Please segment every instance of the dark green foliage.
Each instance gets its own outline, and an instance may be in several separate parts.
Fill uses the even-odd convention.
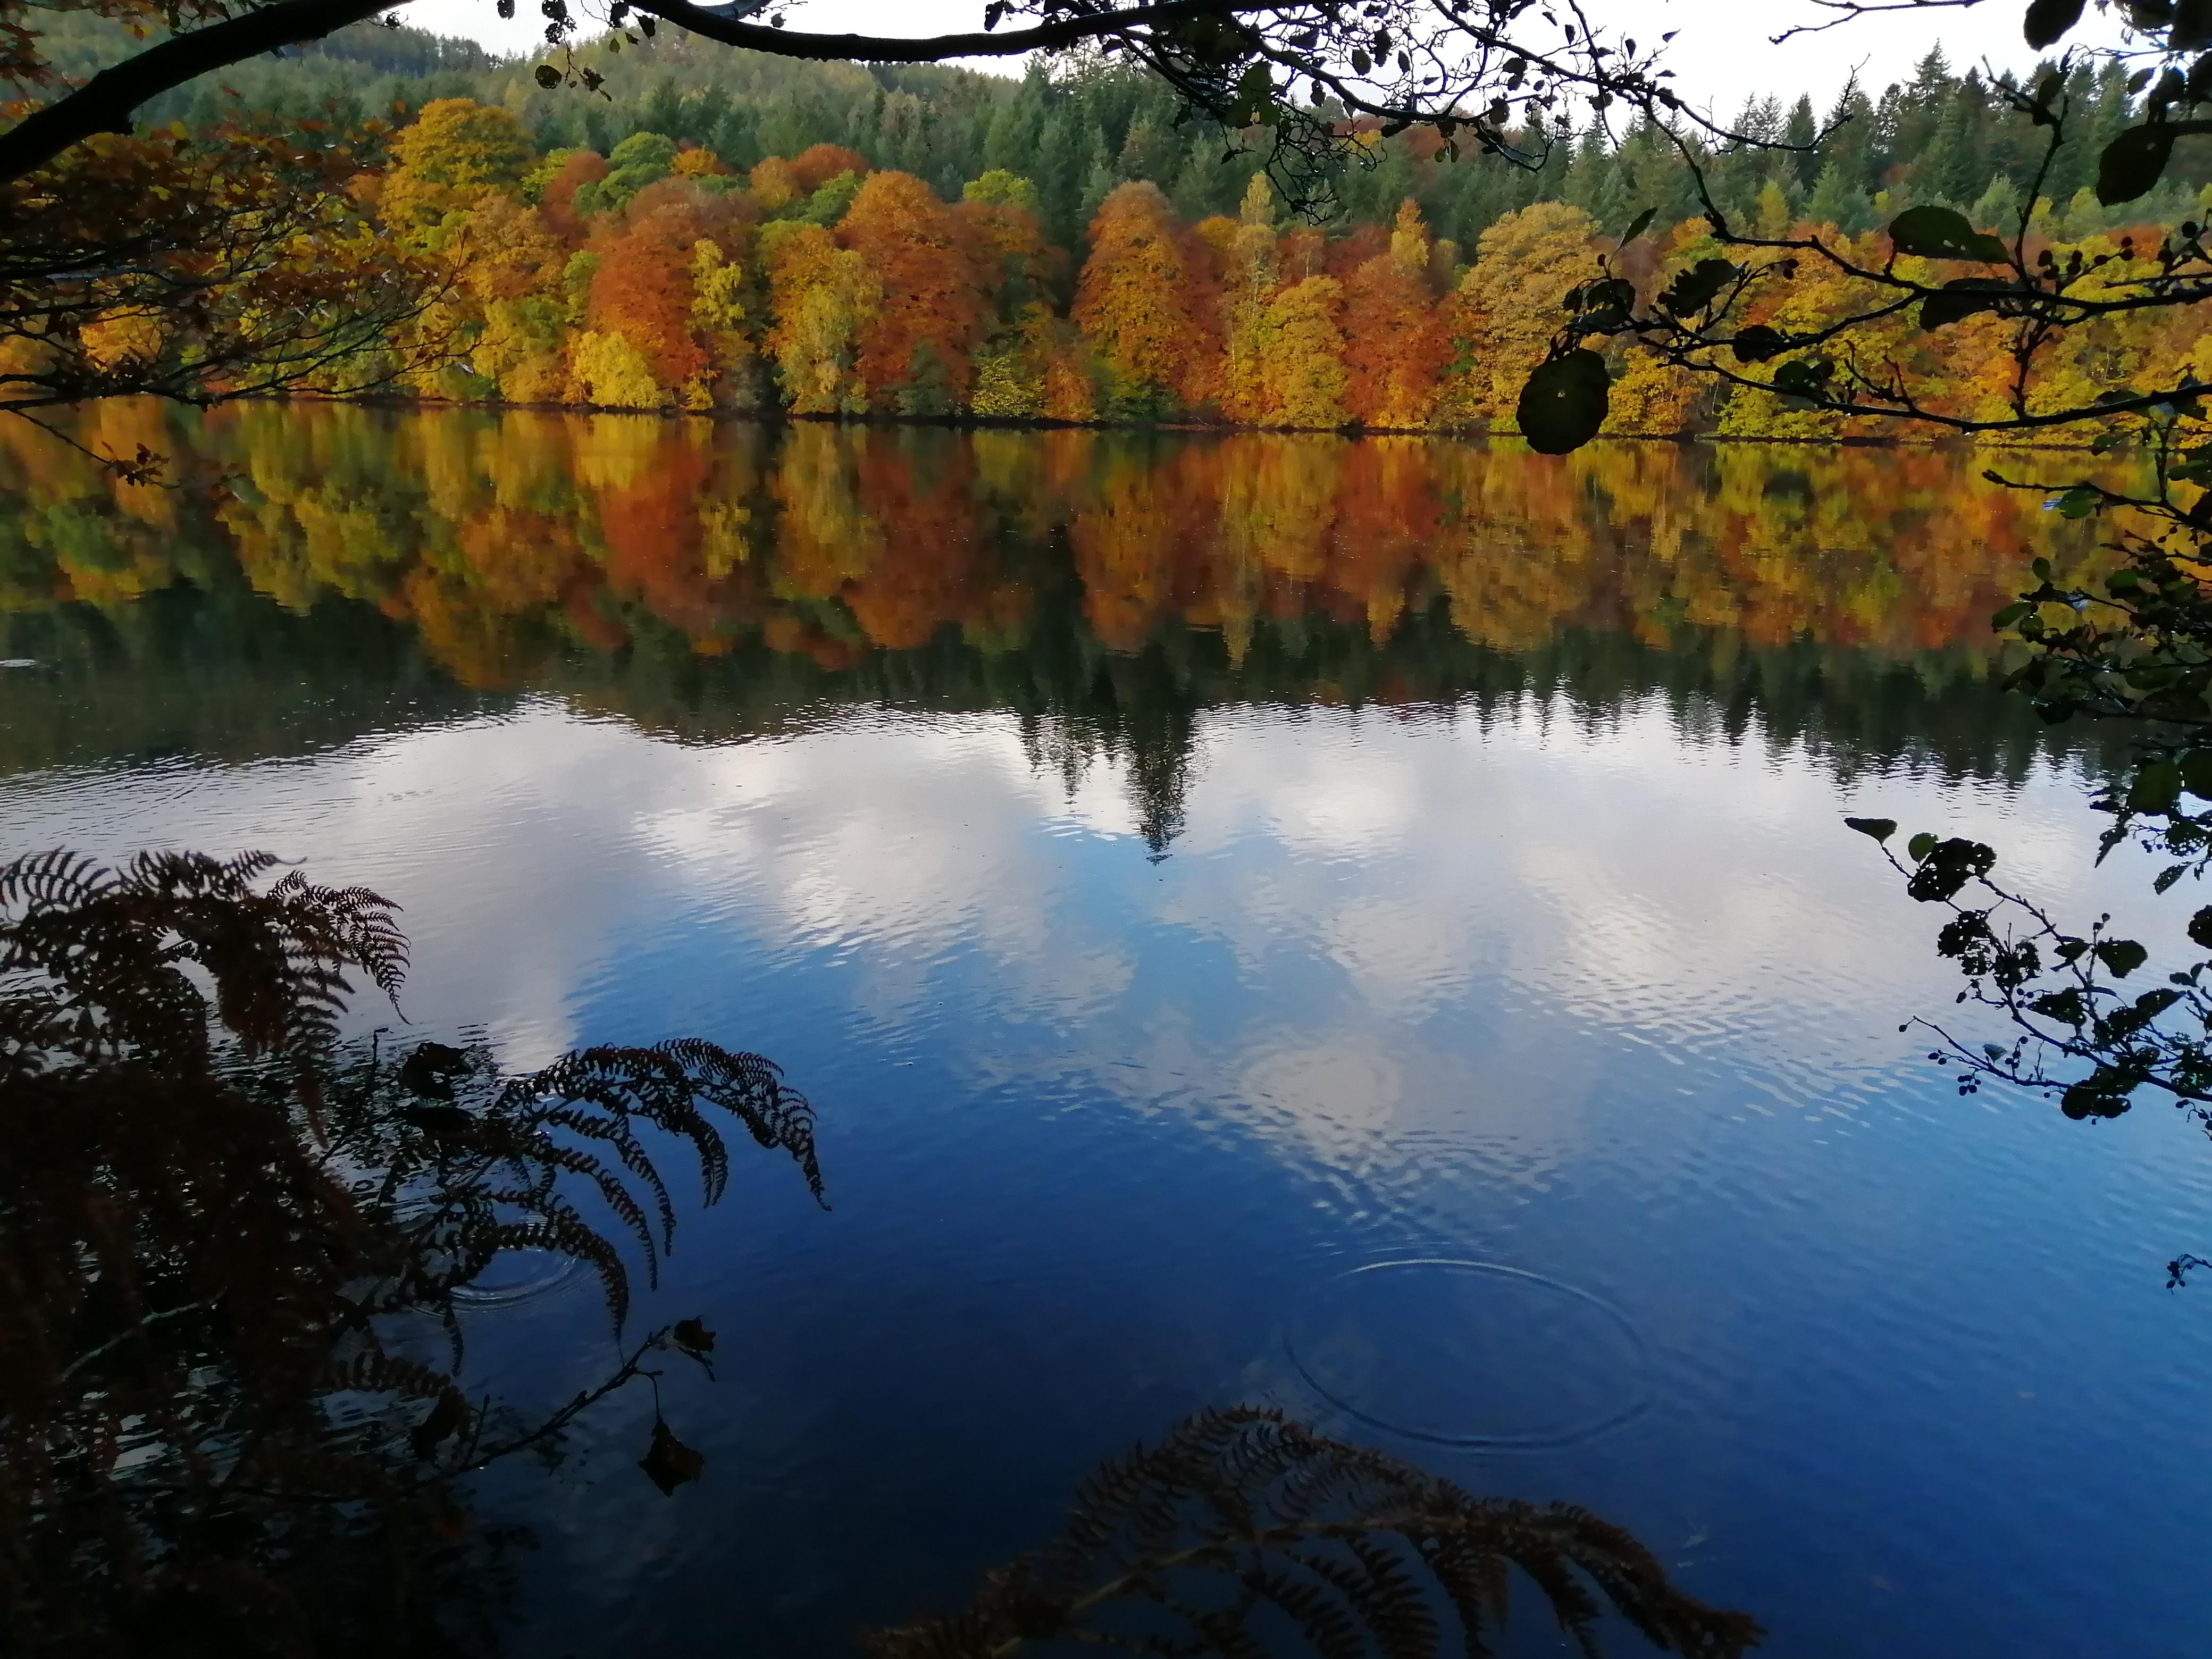
[[[713,149],[742,172],[769,154],[792,155],[817,142],[848,145],[878,167],[911,171],[950,200],[965,182],[999,167],[1033,179],[1047,231],[1059,245],[1079,251],[1090,216],[1107,190],[1130,178],[1156,181],[1186,218],[1233,213],[1258,156],[1224,163],[1224,134],[1182,122],[1169,89],[1139,70],[1102,63],[1033,68],[1021,78],[936,66],[817,64],[771,58],[664,31],[607,64],[606,96],[582,99],[538,86],[528,62],[493,58],[469,42],[362,24],[283,58],[243,64],[147,106],[144,119],[211,122],[239,99],[285,115],[364,118],[460,95],[518,107],[544,147],[584,145],[605,152],[633,133],[647,131]],[[1834,128],[1825,147],[1778,156],[1750,147],[1708,154],[1709,183],[1731,212],[1748,212],[1769,173],[1780,168],[1801,207],[1832,162],[1838,198],[1864,204],[1881,189],[1905,203],[1942,201],[1962,209],[1997,175],[2023,195],[2040,158],[2035,128],[1976,73],[1954,76],[1939,56],[1914,79],[1872,99],[1853,94],[1823,117],[1804,99],[1790,110],[1753,100],[1730,118],[1736,131],[1810,147],[1825,125]],[[1700,212],[1691,178],[1662,132],[1639,120],[1607,137],[1594,126],[1524,136],[1560,141],[1535,170],[1425,160],[1402,137],[1382,145],[1378,165],[1336,175],[1333,224],[1388,223],[1404,197],[1418,199],[1429,225],[1467,250],[1497,218],[1540,200],[1570,200],[1611,227],[1650,207],[1666,225]],[[2132,120],[2124,80],[2084,74],[2074,103],[2081,128],[2049,190],[2062,205],[2089,179],[2098,150]],[[125,43],[115,27],[86,14],[57,13],[57,52],[79,73],[115,58]],[[2180,175],[2191,190],[2210,176],[2185,141]]]
[[[1598,1654],[1597,1622],[1610,1609],[1662,1651],[1723,1658],[1748,1651],[1763,1633],[1748,1616],[1708,1607],[1673,1587],[1657,1559],[1628,1533],[1573,1505],[1479,1498],[1378,1452],[1323,1437],[1275,1411],[1245,1407],[1204,1412],[1181,1423],[1158,1445],[1102,1466],[1078,1493],[1066,1531],[1051,1545],[994,1571],[961,1613],[863,1637],[865,1650],[880,1659],[981,1659],[1031,1650],[1242,1656],[1281,1651],[1267,1634],[1295,1630],[1304,1650],[1341,1659],[1485,1654],[1505,1620],[1509,1581],[1515,1568],[1535,1583],[1561,1628],[1585,1656]]]

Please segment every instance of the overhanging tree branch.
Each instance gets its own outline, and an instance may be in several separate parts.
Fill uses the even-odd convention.
[[[101,133],[128,134],[135,112],[149,100],[213,70],[289,46],[318,39],[386,9],[391,0],[280,0],[278,3],[167,40],[91,77],[85,84],[32,113],[0,137],[0,183],[13,182],[51,161],[74,145]]]
[[[921,64],[967,57],[1011,57],[1035,51],[1057,49],[1152,25],[1224,11],[1218,0],[1177,0],[1067,16],[1053,21],[1006,33],[977,32],[914,38],[840,33],[816,33],[779,29],[717,15],[683,0],[633,0],[633,7],[721,44],[805,60]]]

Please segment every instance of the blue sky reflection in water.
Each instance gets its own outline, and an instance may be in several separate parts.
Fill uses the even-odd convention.
[[[270,847],[402,901],[416,950],[408,1011],[431,1030],[478,1022],[519,1065],[574,1044],[694,1033],[774,1054],[819,1105],[830,1213],[771,1164],[739,1162],[722,1206],[690,1214],[641,1322],[698,1313],[720,1334],[720,1381],[671,1395],[708,1477],[664,1501],[635,1468],[652,1404],[625,1395],[586,1422],[578,1460],[553,1477],[503,1472],[490,1495],[539,1528],[518,1652],[822,1653],[854,1626],[957,1604],[987,1565],[1044,1540],[1087,1468],[1203,1405],[1264,1401],[1486,1492],[1573,1499],[1633,1528],[1697,1595],[1758,1615],[1780,1655],[2199,1654],[2212,1613],[2192,1534],[2212,1469],[2212,1306],[2162,1288],[2166,1257],[2206,1243],[2212,1148],[2160,1109],[2094,1127],[1997,1092],[1960,1101],[1898,1022],[1951,1000],[1928,920],[1839,817],[1860,811],[1990,840],[2033,890],[2080,890],[2094,841],[2073,762],[2039,759],[2014,783],[1905,761],[1855,766],[1651,694],[1595,702],[1534,695],[1474,708],[1222,707],[1199,714],[1186,827],[1163,860],[1148,858],[1120,763],[1096,757],[1070,787],[1007,713],[822,708],[778,735],[681,745],[538,695],[295,757],[227,766],[186,758],[56,767],[0,781],[10,845]],[[574,1282],[482,1310],[470,1358],[520,1403],[558,1401],[603,1370],[611,1347],[592,1291]],[[2080,905],[2141,912],[2139,871],[2100,876]],[[1534,1597],[1519,1601],[1516,1650],[1550,1647]]]

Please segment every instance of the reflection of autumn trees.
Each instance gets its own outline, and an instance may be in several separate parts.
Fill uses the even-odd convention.
[[[1484,652],[1538,659],[1571,638],[1608,640],[1721,679],[1784,657],[1868,672],[1985,679],[1999,649],[1985,623],[2033,552],[2083,561],[2087,540],[2027,498],[1979,482],[1971,462],[1931,451],[1612,445],[1558,459],[1413,440],[1247,434],[1175,439],[1073,430],[1031,434],[799,425],[781,431],[623,416],[456,411],[408,416],[338,405],[229,408],[190,430],[147,406],[106,404],[102,442],[156,441],[226,476],[215,498],[122,484],[58,446],[18,433],[0,453],[0,604],[29,626],[128,631],[149,599],[184,584],[234,611],[251,595],[302,619],[352,605],[468,688],[589,687],[648,721],[688,730],[692,715],[649,706],[641,662],[726,659],[721,696],[753,710],[843,695],[1062,714],[1164,696],[1180,712],[1239,697],[1378,701],[1448,697],[1496,674],[1471,666]],[[1163,675],[1117,684],[1115,665],[1164,652]]]

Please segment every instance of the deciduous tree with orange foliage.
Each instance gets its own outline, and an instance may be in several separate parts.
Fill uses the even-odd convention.
[[[1442,379],[1450,358],[1450,340],[1428,279],[1431,244],[1417,204],[1409,198],[1399,210],[1388,251],[1361,263],[1346,283],[1345,324],[1347,412],[1354,422],[1370,428],[1417,428],[1429,425],[1442,390]]]
[[[863,260],[882,294],[879,302],[860,327],[856,367],[870,406],[913,415],[945,415],[965,407],[973,376],[973,353],[981,338],[988,306],[981,247],[968,223],[940,201],[923,181],[908,173],[891,172],[868,175],[839,228],[839,240]]]
[[[1178,226],[1163,193],[1151,183],[1132,182],[1109,194],[1090,227],[1091,255],[1081,275],[1072,314],[1098,357],[1105,379],[1105,413],[1122,417],[1170,415],[1197,408],[1212,394],[1220,340],[1205,246]]]

